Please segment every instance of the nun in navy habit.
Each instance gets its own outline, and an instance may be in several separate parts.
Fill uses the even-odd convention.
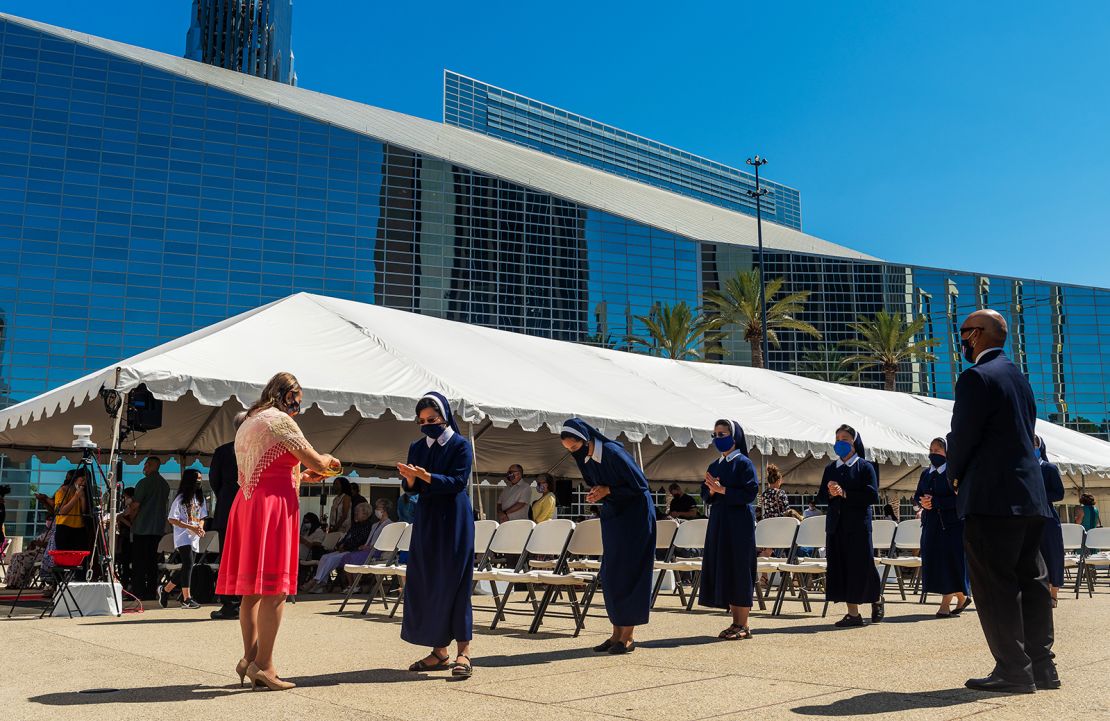
[[[1040,436],[1035,436],[1035,450],[1038,455],[1047,498],[1051,509],[1051,514],[1044,523],[1041,544],[1041,553],[1047,567],[1050,587],[1054,607],[1056,606],[1058,590],[1063,585],[1065,556],[1061,522],[1054,504],[1064,499],[1064,486],[1057,466],[1049,461],[1046,444]]]
[[[725,640],[751,639],[748,619],[753,601],[753,594],[756,575],[755,518],[753,503],[759,491],[758,475],[749,458],[745,435],[739,423],[723,419],[716,422],[714,430],[714,445],[720,456],[708,468],[701,494],[709,516],[702,568],[699,596],[699,605],[730,610],[733,623],[717,636]]]
[[[865,459],[866,451],[861,438],[851,426],[843,425],[836,432],[834,450],[839,459],[825,467],[816,502],[828,504],[826,527],[826,553],[827,561],[826,598],[830,603],[845,602],[849,613],[834,625],[838,627],[856,627],[864,624],[858,608],[861,603],[872,603],[872,622],[880,622],[886,613],[880,591],[880,578],[876,568],[872,543],[872,506],[880,501],[876,468]]]
[[[452,668],[452,675],[468,677],[472,674],[469,646],[472,636],[472,616],[471,593],[474,552],[474,515],[467,490],[472,464],[472,450],[456,424],[449,404],[442,394],[430,392],[418,402],[416,410],[422,437],[410,445],[406,464],[397,464],[405,490],[418,496],[409,550],[404,597],[405,608],[401,633],[402,640],[433,649],[428,656],[410,666],[410,671],[425,671]],[[456,663],[449,666],[448,646],[453,640],[458,644]]]
[[[929,456],[931,466],[922,472],[913,501],[922,508],[921,519],[921,541],[922,577],[924,592],[942,595],[941,605],[935,616],[945,618],[960,614],[971,603],[966,561],[963,543],[963,523],[956,509],[956,494],[947,476],[946,439],[936,438],[930,443]],[[955,609],[951,608],[953,597],[957,603]]]
[[[573,456],[584,480],[590,488],[586,503],[599,503],[603,549],[600,579],[606,610],[613,627],[612,637],[593,650],[615,654],[632,652],[635,647],[633,636],[635,627],[648,622],[651,600],[656,538],[656,512],[644,474],[622,445],[605,437],[595,428],[577,417],[564,422],[560,435],[562,444]]]

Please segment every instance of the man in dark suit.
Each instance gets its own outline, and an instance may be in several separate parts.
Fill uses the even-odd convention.
[[[233,440],[215,449],[210,467],[209,480],[216,498],[212,529],[220,534],[221,548],[225,539],[231,507],[239,490],[238,479],[238,469]],[[240,600],[237,596],[222,596],[221,601],[221,608],[212,612],[210,617],[215,620],[228,619],[238,619]],[[236,431],[245,419],[245,413],[240,413],[235,418],[234,423]]]
[[[988,677],[966,681],[970,689],[1029,694],[1038,689],[1059,689],[1060,682],[1053,659],[1053,622],[1047,568],[1039,552],[1042,527],[1050,510],[1034,446],[1036,404],[1028,380],[1001,350],[1007,335],[1006,321],[994,310],[980,310],[970,315],[959,330],[964,357],[974,365],[960,374],[955,390],[955,402],[948,442],[948,473],[957,489],[957,509],[965,521],[964,542],[972,591],[986,640],[997,665]]]

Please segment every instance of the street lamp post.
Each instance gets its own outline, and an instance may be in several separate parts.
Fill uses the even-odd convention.
[[[760,291],[761,318],[763,367],[769,368],[769,334],[767,326],[766,280],[762,234],[761,201],[762,197],[767,194],[768,190],[760,187],[759,167],[767,163],[768,160],[757,155],[753,158],[748,158],[745,163],[754,167],[755,179],[755,190],[746,190],[747,195],[754,199],[756,208]]]

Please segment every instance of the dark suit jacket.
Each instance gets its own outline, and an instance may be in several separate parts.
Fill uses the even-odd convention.
[[[955,387],[955,402],[948,442],[947,473],[957,486],[957,507],[960,517],[975,515],[996,516],[1049,516],[1049,509],[1045,489],[1033,443],[1036,414],[1035,400],[1028,380],[1002,351],[994,351],[983,357],[978,364],[962,372]]]
[[[222,535],[226,532],[230,511],[236,495],[239,491],[237,462],[234,449],[234,442],[230,442],[219,447],[214,451],[209,476],[211,486],[216,497],[216,505],[212,529],[217,531]]]

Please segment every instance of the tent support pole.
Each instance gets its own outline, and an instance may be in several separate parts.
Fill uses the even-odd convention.
[[[642,450],[642,445],[640,441],[636,441],[636,446],[637,460],[640,466],[642,472],[646,473],[644,465]]]
[[[474,431],[474,424],[468,424],[468,429],[472,451],[472,467],[470,479],[470,490],[472,499],[477,501],[478,516],[480,520],[485,518],[480,489],[477,477],[477,460],[476,437]]]
[[[120,442],[120,429],[123,415],[127,401],[127,394],[122,394],[120,407],[117,412],[112,425],[111,447],[108,459],[109,470],[107,476],[109,489],[109,536],[108,540],[109,556],[114,564],[116,553],[118,494],[118,486],[122,479],[116,477],[119,464],[116,463]],[[120,370],[116,369],[116,386],[118,386]]]

